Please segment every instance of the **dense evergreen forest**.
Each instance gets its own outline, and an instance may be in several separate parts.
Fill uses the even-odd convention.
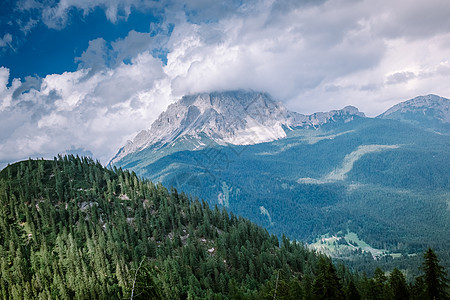
[[[11,165],[0,172],[0,298],[6,299],[185,299],[448,299],[448,286],[447,275],[434,251],[430,249],[424,254],[422,273],[414,282],[407,283],[404,274],[397,269],[387,273],[378,268],[372,278],[353,272],[342,264],[334,265],[329,258],[311,251],[299,243],[271,235],[264,229],[219,207],[209,208],[207,203],[139,178],[133,173],[119,169],[107,169],[93,159],[70,156],[59,157],[52,160],[28,160]]]

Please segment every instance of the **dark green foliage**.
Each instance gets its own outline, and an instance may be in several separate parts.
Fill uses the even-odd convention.
[[[321,258],[319,262],[319,267],[318,274],[314,282],[313,287],[313,299],[319,299],[323,300],[328,299],[345,299],[342,285],[338,276],[335,268],[331,262]]]
[[[55,298],[62,299],[97,299],[130,297],[132,292],[135,299],[167,298],[171,299],[226,298],[259,298],[263,290],[272,290],[279,269],[281,274],[278,284],[280,297],[291,299],[303,290],[302,274],[313,276],[317,266],[317,255],[285,238],[280,248],[276,237],[247,220],[215,207],[212,211],[207,203],[189,199],[186,195],[140,179],[133,173],[119,169],[109,170],[88,158],[65,156],[51,161],[31,160],[10,165],[0,173],[0,297],[15,299]]]
[[[424,275],[422,276],[425,293],[428,299],[433,299],[437,300],[442,299],[449,299],[448,291],[448,283],[447,274],[444,269],[440,264],[439,266],[439,260],[437,256],[430,247],[424,254],[424,258],[423,267]]]
[[[394,269],[389,276],[389,284],[391,289],[393,293],[393,299],[396,300],[404,300],[409,299],[409,294],[408,287],[406,282],[405,277],[399,269],[395,268]]]
[[[360,277],[342,265],[335,267],[329,259],[308,250],[302,245],[283,236],[279,242],[277,237],[251,222],[217,207],[211,210],[206,202],[191,199],[184,194],[138,178],[135,174],[120,169],[108,170],[89,158],[66,156],[51,161],[30,160],[11,165],[0,172],[0,299],[117,299],[130,298],[132,293],[134,299],[358,299],[375,299],[381,295],[387,299],[399,299],[410,292],[402,274],[394,270],[387,278],[382,270],[377,270],[373,279]],[[435,283],[429,278],[436,278],[439,299],[445,299],[446,286],[445,275],[433,253],[425,255],[424,276],[417,279],[410,295],[425,295]],[[407,289],[397,298],[396,290]]]
[[[368,296],[370,296],[367,298],[373,299],[377,299],[381,300],[389,298],[387,282],[387,278],[384,273],[384,271],[379,268],[376,268],[373,279],[369,280],[369,284],[370,292]]]
[[[158,283],[158,270],[156,266],[150,264],[144,257],[140,264],[136,270],[134,270],[135,277],[133,280],[130,298],[135,299],[164,299],[162,292]]]
[[[360,294],[355,285],[353,281],[350,281],[350,282],[347,287],[345,297],[346,300],[360,300],[361,298]]]

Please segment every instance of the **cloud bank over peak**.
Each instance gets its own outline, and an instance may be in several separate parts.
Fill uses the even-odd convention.
[[[81,54],[73,57],[78,66],[76,71],[17,79],[10,78],[10,69],[0,67],[0,164],[31,156],[51,156],[69,149],[84,149],[106,163],[120,146],[142,129],[146,129],[167,106],[186,94],[234,89],[250,89],[268,92],[276,99],[284,102],[289,109],[303,113],[339,109],[347,105],[355,105],[370,116],[377,115],[398,102],[420,95],[432,93],[448,97],[450,93],[449,81],[450,77],[450,22],[444,17],[450,9],[450,2],[444,0],[416,1],[369,1],[339,0],[317,1],[174,1],[143,1],[137,0],[115,1],[96,0],[86,1],[65,0],[46,6],[32,0],[24,0],[22,10],[35,10],[47,27],[60,29],[70,25],[72,10],[82,11],[85,16],[101,8],[111,23],[125,22],[135,12],[151,12],[159,22],[152,22],[147,31],[131,30],[125,35],[113,40],[100,36],[90,41]],[[2,42],[10,38],[0,31]]]

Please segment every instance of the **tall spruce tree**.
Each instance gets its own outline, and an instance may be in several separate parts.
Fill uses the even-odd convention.
[[[424,261],[422,267],[424,273],[423,278],[424,280],[426,293],[429,299],[437,300],[444,299],[449,299],[448,290],[448,281],[447,274],[444,269],[439,263],[439,259],[433,250],[430,248],[424,253]]]
[[[395,267],[389,276],[389,283],[391,290],[393,294],[393,299],[396,300],[405,300],[409,299],[409,292],[405,277],[402,272],[398,269],[396,268]]]
[[[342,285],[338,276],[335,268],[331,262],[322,257],[321,257],[319,261],[319,273],[316,278],[313,284],[313,299],[345,299]]]

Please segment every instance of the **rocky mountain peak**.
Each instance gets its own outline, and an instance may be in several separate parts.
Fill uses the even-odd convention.
[[[131,153],[145,149],[151,146],[163,147],[183,138],[187,138],[200,140],[205,137],[219,144],[248,145],[271,141],[286,137],[285,128],[319,126],[327,122],[341,120],[347,121],[352,120],[356,115],[363,118],[364,114],[360,113],[357,108],[349,106],[343,109],[324,113],[318,113],[308,116],[287,110],[282,103],[274,101],[269,94],[260,92],[239,90],[235,91],[204,93],[185,96],[175,103],[170,105],[155,121],[148,130],[141,131],[133,140],[128,142],[110,162],[114,163]],[[201,147],[200,141],[196,147]]]
[[[379,116],[380,118],[404,120],[414,122],[423,122],[429,120],[437,120],[443,123],[450,123],[450,100],[433,94],[431,94],[424,96],[419,96],[407,101],[405,101],[395,105]]]

